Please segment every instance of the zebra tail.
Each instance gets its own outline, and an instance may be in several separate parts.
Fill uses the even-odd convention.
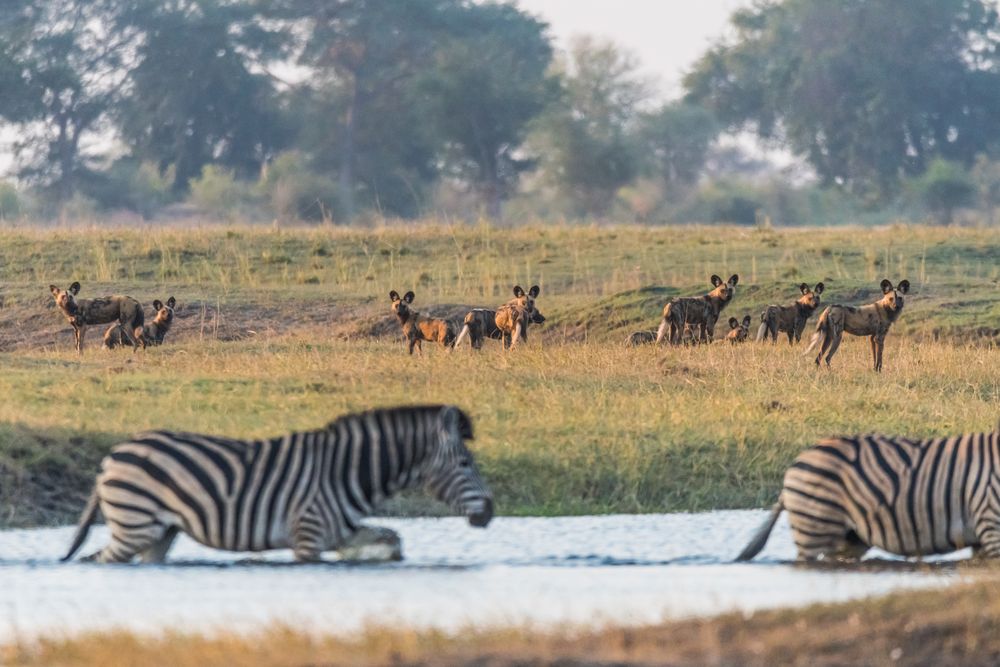
[[[95,486],[81,515],[73,542],[68,553],[60,561],[65,562],[71,559],[83,544],[89,532],[90,527],[95,520],[99,509],[97,490]]]
[[[764,547],[781,513],[784,509],[782,500],[779,497],[779,501],[773,506],[771,514],[740,554],[736,558],[736,562],[744,562],[753,559]]]

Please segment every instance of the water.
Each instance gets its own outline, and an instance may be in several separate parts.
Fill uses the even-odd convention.
[[[293,565],[290,551],[253,555],[213,551],[180,536],[163,566],[58,563],[71,540],[74,527],[0,531],[0,641],[120,628],[152,633],[167,629],[203,632],[251,631],[279,624],[307,631],[349,634],[371,625],[455,630],[496,625],[554,626],[652,623],[668,619],[856,598],[902,589],[946,585],[960,577],[945,567],[929,572],[903,568],[874,571],[808,569],[788,563],[795,551],[783,516],[763,553],[749,565],[730,562],[768,514],[762,511],[721,511],[698,514],[636,515],[546,518],[496,518],[487,530],[471,529],[461,518],[374,520],[401,533],[405,561],[378,565]],[[80,554],[91,553],[107,541],[103,526],[95,528]]]

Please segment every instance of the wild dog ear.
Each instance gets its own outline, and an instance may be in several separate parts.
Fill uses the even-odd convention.
[[[752,320],[750,315],[746,315],[743,320],[742,323],[742,327],[745,328],[749,328],[750,325]]]
[[[69,287],[68,291],[75,295],[80,291],[81,287],[80,283],[75,281]]]
[[[415,297],[415,295],[413,291],[411,291],[413,290],[409,291],[404,295],[403,299],[407,304],[412,303]]]
[[[802,294],[808,294],[810,291],[809,286],[805,283],[803,282],[798,286]]]
[[[515,285],[513,289],[513,294],[514,292],[515,297],[519,298],[523,296],[524,292],[523,287],[522,289],[520,285]]]
[[[892,282],[887,279],[883,279],[880,284],[883,293],[885,294],[893,290]]]
[[[723,282],[721,278],[717,275],[713,274],[710,279],[711,283],[714,287],[716,287],[720,286]]]
[[[400,298],[399,294],[395,290],[391,290],[389,294],[389,296],[392,302],[396,302],[400,300]]]
[[[734,317],[730,317],[728,321],[729,325],[730,325],[731,329],[738,329],[739,327],[739,321]]]
[[[540,287],[538,285],[534,285],[529,289],[528,293],[531,298],[535,298],[539,295],[540,291]]]
[[[453,405],[443,406],[440,416],[443,425],[448,429],[453,429],[457,430],[463,439],[470,440],[474,438],[473,430],[471,420],[465,412]]]
[[[163,308],[163,303],[157,299],[155,300],[154,300],[152,306],[153,304],[154,311],[158,311],[157,312]]]
[[[728,282],[730,285],[735,287],[738,283],[739,281],[739,277],[737,274],[733,274],[730,278]]]
[[[825,290],[825,286],[823,282],[818,282],[813,290],[814,294],[819,295]]]
[[[176,302],[175,298],[172,296],[170,297],[169,297],[166,303],[167,307],[171,308],[172,309],[176,306]]]
[[[905,294],[909,292],[910,286],[909,280],[905,280],[900,281],[897,286],[897,290]]]
[[[58,295],[58,294],[60,290],[59,289],[56,285],[50,284],[49,286],[50,292],[54,295]]]

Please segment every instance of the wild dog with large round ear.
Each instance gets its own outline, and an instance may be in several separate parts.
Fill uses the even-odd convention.
[[[718,275],[714,274],[709,278],[714,289],[706,295],[691,297],[676,297],[666,304],[656,340],[657,344],[669,335],[670,344],[680,344],[685,327],[698,328],[700,333],[698,338],[702,342],[710,342],[714,336],[714,328],[721,312],[733,298],[740,277],[735,273],[725,283]]]
[[[910,284],[908,280],[902,280],[895,288],[889,279],[883,279],[879,285],[883,295],[878,301],[858,307],[835,305],[829,306],[821,315],[806,354],[822,342],[820,350],[815,360],[817,367],[825,353],[827,367],[839,347],[844,332],[859,336],[870,336],[874,371],[881,372],[885,337],[890,327],[899,318],[904,306],[904,295],[910,291]]]
[[[789,345],[799,341],[807,321],[818,308],[820,304],[820,295],[826,290],[823,282],[818,282],[814,288],[810,289],[807,283],[803,282],[798,286],[801,296],[793,303],[786,305],[769,305],[760,315],[761,323],[758,329],[756,340],[760,342],[770,336],[773,343],[777,342],[778,332],[787,332]]]
[[[540,293],[539,285],[533,285],[526,293],[520,285],[515,285],[513,291],[516,297],[497,309],[494,322],[497,329],[501,332],[504,349],[512,349],[521,340],[527,340],[527,333],[530,324],[535,323],[542,324],[545,320],[544,316],[538,311],[535,300]]]
[[[88,325],[105,324],[117,321],[124,337],[133,347],[133,351],[146,345],[143,333],[144,314],[141,304],[131,297],[118,295],[88,299],[76,299],[82,287],[76,280],[65,291],[50,283],[49,288],[57,306],[73,328],[78,352],[82,354],[84,336]]]
[[[399,321],[408,344],[409,353],[413,354],[414,346],[422,356],[422,340],[437,342],[443,347],[447,348],[453,346],[455,339],[455,332],[452,323],[444,319],[426,318],[421,316],[419,312],[409,308],[415,297],[414,291],[408,291],[401,299],[397,291],[393,290],[389,294],[392,305],[392,310]]]

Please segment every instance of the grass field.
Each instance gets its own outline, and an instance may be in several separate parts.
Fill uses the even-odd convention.
[[[885,230],[596,227],[502,228],[427,224],[412,227],[283,229],[211,226],[140,230],[4,228],[0,232],[0,508],[0,524],[27,525],[74,520],[106,448],[133,431],[166,426],[249,438],[318,426],[345,411],[406,402],[455,402],[471,412],[478,432],[473,446],[503,514],[666,511],[761,506],[774,500],[783,470],[799,450],[825,435],[877,430],[923,436],[994,427],[1000,411],[1000,230],[896,226]],[[830,371],[818,372],[799,347],[761,345],[626,349],[620,344],[629,330],[656,328],[663,304],[673,295],[704,293],[710,274],[741,275],[737,296],[723,317],[757,314],[765,303],[793,301],[798,282],[826,282],[825,303],[874,301],[882,277],[914,284],[901,320],[888,336],[884,374],[871,373],[867,341],[846,340]],[[506,356],[490,341],[479,355],[465,348],[449,354],[428,345],[422,358],[408,356],[389,312],[388,290],[415,290],[420,311],[456,317],[469,306],[494,306],[506,300],[514,283],[542,285],[538,306],[548,319],[524,348]],[[82,359],[72,350],[72,331],[55,309],[47,285],[82,281],[81,298],[122,291],[145,303],[175,295],[179,316],[165,346],[139,353],[99,351],[101,328],[91,328]],[[433,511],[412,499],[394,508],[400,511]]]
[[[1000,661],[1000,582],[993,577],[939,591],[894,594],[883,598],[798,609],[760,612],[748,618],[736,613],[715,618],[684,621],[648,627],[542,633],[526,628],[475,630],[453,635],[374,627],[359,638],[313,637],[288,629],[277,629],[260,636],[203,637],[177,633],[155,639],[126,633],[94,634],[66,640],[47,639],[35,644],[0,646],[0,663],[14,667],[59,665],[63,667],[134,667],[159,664],[174,667],[295,667],[307,665],[449,665],[503,666],[556,665],[565,667],[609,665],[774,666],[830,667],[842,665],[899,666],[953,665],[992,667]]]

